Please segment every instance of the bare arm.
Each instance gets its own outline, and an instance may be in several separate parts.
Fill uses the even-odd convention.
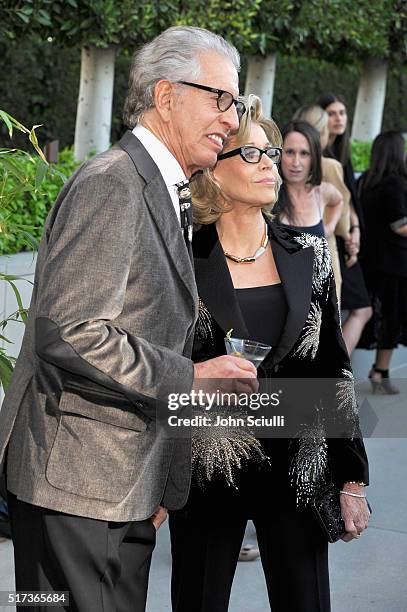
[[[351,194],[344,181],[344,174],[342,165],[337,160],[324,158],[322,167],[323,169],[323,181],[331,184],[339,190],[343,200],[343,205],[340,218],[335,229],[335,234],[346,240],[349,236],[350,220],[350,206]]]
[[[343,199],[341,193],[332,184],[323,182],[321,185],[321,202],[324,209],[324,219],[325,233],[328,238],[335,233],[335,229],[341,217],[343,206]]]

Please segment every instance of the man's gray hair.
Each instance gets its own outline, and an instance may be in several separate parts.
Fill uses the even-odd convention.
[[[205,52],[215,52],[227,58],[235,67],[238,72],[240,68],[240,58],[237,49],[220,36],[201,28],[185,26],[176,26],[167,29],[153,40],[142,47],[135,53],[129,79],[129,89],[124,108],[124,122],[131,130],[147,110],[154,107],[154,91],[156,83],[163,78],[173,82],[184,80],[193,81],[199,78],[201,69],[199,58],[199,54]]]

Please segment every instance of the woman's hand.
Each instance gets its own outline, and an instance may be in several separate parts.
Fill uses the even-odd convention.
[[[346,267],[348,268],[352,267],[356,263],[358,259],[358,255],[360,247],[360,233],[358,228],[354,228],[352,232],[348,234],[346,238],[344,239],[346,256]]]
[[[359,538],[368,525],[370,514],[365,498],[359,498],[344,494],[340,494],[340,500],[342,516],[345,523],[346,534],[341,539],[346,542]],[[342,490],[360,495],[364,494],[364,487],[360,485],[348,483],[345,483]]]
[[[360,239],[361,235],[360,234],[360,230],[358,226],[353,226],[349,235],[350,237],[348,242],[352,247],[357,249],[359,252],[360,246]]]
[[[358,258],[356,254],[351,256],[347,256],[345,264],[347,268],[350,268],[357,263],[358,259]]]
[[[161,506],[159,506],[156,511],[150,518],[151,522],[152,522],[156,530],[157,531],[161,525],[167,518],[168,514],[167,509]]]

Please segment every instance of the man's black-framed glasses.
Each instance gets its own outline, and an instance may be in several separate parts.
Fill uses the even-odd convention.
[[[218,161],[224,159],[238,155],[240,155],[243,160],[248,163],[256,163],[260,162],[262,155],[265,154],[276,164],[280,163],[282,154],[282,149],[278,147],[266,147],[265,149],[261,149],[252,145],[246,145],[218,155]]]
[[[210,92],[218,96],[216,101],[219,111],[226,112],[234,103],[239,120],[240,121],[242,117],[246,110],[245,104],[241,100],[235,99],[231,93],[227,91],[202,85],[195,83],[183,81],[179,81],[179,83],[199,89]]]

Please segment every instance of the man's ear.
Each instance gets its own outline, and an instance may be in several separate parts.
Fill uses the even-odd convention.
[[[171,111],[173,107],[174,103],[174,97],[175,93],[173,85],[170,81],[164,79],[157,82],[155,86],[154,95],[155,106],[156,110],[164,122],[170,121],[171,117]]]

